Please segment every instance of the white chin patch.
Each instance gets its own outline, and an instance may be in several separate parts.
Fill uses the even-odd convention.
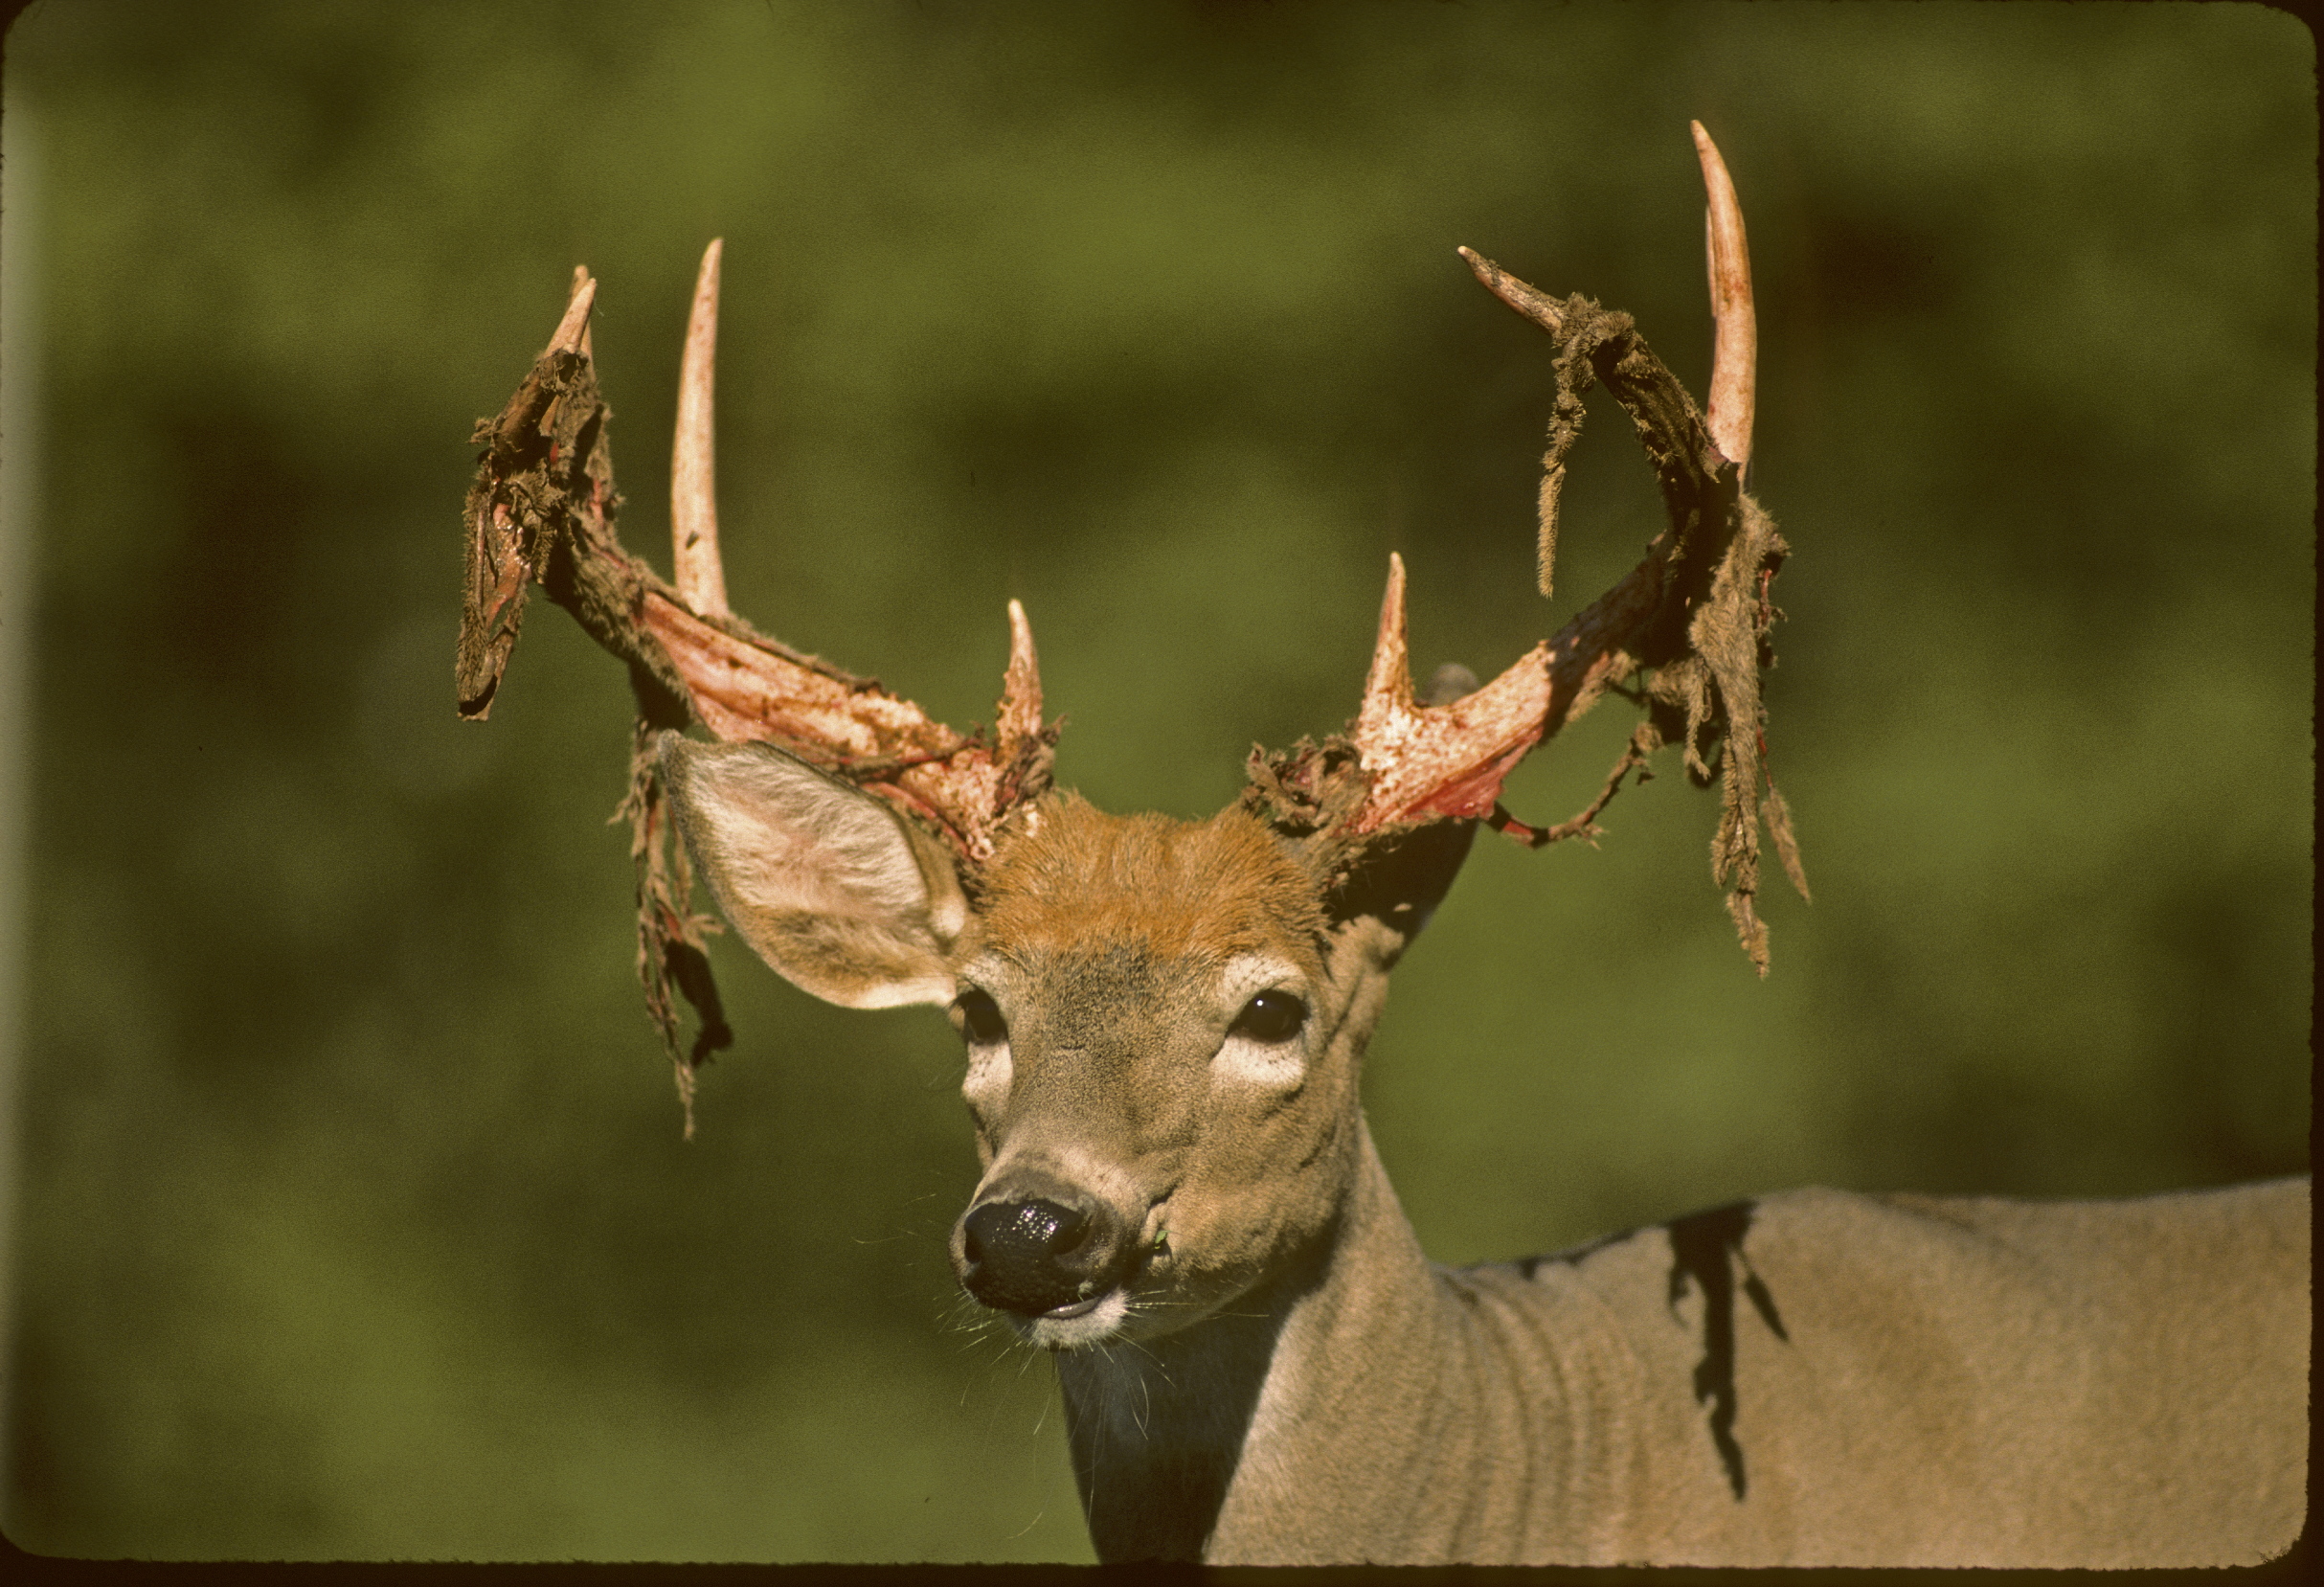
[[[1087,1312],[1065,1318],[1044,1317],[1017,1321],[1017,1326],[1029,1343],[1050,1349],[1074,1349],[1101,1343],[1117,1332],[1127,1313],[1127,1297],[1118,1287],[1105,1295]]]

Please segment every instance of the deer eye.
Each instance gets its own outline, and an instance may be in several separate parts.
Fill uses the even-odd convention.
[[[981,1046],[994,1045],[1006,1039],[1007,1025],[990,994],[972,987],[960,993],[953,1005],[957,1024],[971,1044]]]
[[[1277,989],[1260,992],[1252,998],[1234,1021],[1230,1033],[1246,1036],[1265,1044],[1279,1044],[1295,1037],[1303,1025],[1309,1011],[1303,1000],[1289,992]]]

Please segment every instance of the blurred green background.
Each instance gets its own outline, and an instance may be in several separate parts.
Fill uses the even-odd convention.
[[[1769,889],[1775,973],[1753,979],[1706,873],[1715,800],[1664,774],[1612,806],[1606,842],[1529,855],[1488,836],[1402,976],[1366,1077],[1376,1137],[1428,1248],[1448,1261],[1518,1255],[1793,1183],[2048,1195],[2133,1193],[2301,1170],[2308,1121],[2316,119],[2309,34],[2260,7],[801,3],[317,7],[40,0],[8,37],[5,115],[15,477],[45,482],[11,526],[34,573],[6,1533],[36,1552],[175,1556],[1088,1559],[1047,1367],[975,1324],[942,1251],[975,1171],[954,1039],[935,1010],[848,1014],[798,995],[723,939],[715,957],[740,1045],[707,1074],[691,1145],[633,979],[622,676],[558,611],[536,603],[488,726],[454,721],[451,678],[469,425],[513,389],[587,262],[631,544],[666,568],[667,440],[690,272],[710,237],[727,238],[718,449],[733,603],[773,633],[880,676],[956,724],[990,716],[1013,596],[1034,620],[1067,782],[1108,807],[1201,815],[1234,797],[1244,750],[1334,728],[1354,710],[1388,550],[1412,568],[1415,659],[1496,670],[1626,569],[1659,523],[1651,472],[1603,397],[1572,467],[1557,601],[1531,593],[1532,496],[1550,385],[1547,341],[1472,283],[1455,245],[1627,310],[1697,391],[1708,371],[1700,189],[1686,121],[1712,128],[1743,193],[1761,300],[1760,491],[1794,543],[1771,695],[1772,764],[1797,813],[1816,904]],[[1520,775],[1509,802],[1537,822],[1584,804],[1631,724],[1615,701]]]

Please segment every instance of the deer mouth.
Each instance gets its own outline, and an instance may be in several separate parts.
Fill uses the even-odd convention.
[[[1031,1317],[1013,1315],[1008,1319],[1027,1343],[1055,1351],[1071,1350],[1102,1344],[1119,1335],[1130,1307],[1126,1291],[1118,1285],[1099,1295]]]
[[[1135,1322],[1143,1302],[1154,1303],[1169,1282],[1168,1272],[1173,1257],[1164,1223],[1167,1197],[1153,1204],[1136,1240],[1121,1254],[1110,1284],[1100,1280],[1095,1291],[1035,1314],[1010,1313],[1007,1320],[1027,1342],[1056,1352],[1114,1343],[1152,1331]]]

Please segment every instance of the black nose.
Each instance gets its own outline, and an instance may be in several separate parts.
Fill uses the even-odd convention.
[[[956,1262],[963,1284],[982,1304],[1033,1317],[1099,1294],[1114,1282],[1111,1271],[1121,1249],[1115,1219],[1096,1201],[1072,1195],[1069,1200],[1028,1195],[1019,1198],[987,1200],[971,1209],[959,1223]]]

